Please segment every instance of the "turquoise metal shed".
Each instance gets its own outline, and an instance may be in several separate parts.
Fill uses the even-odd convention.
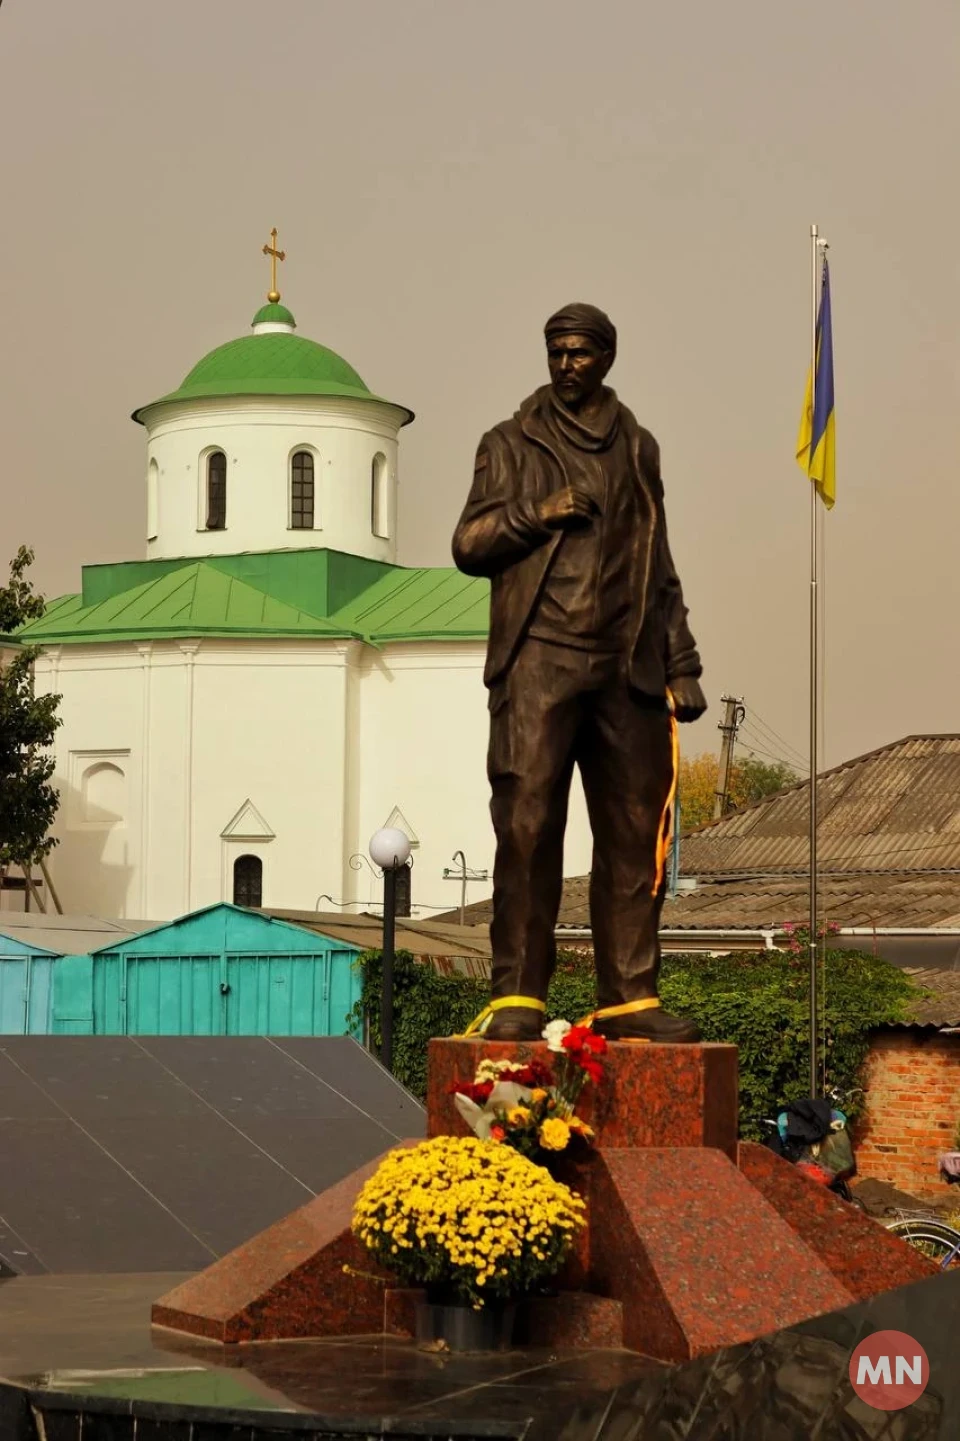
[[[360,978],[355,964],[360,948],[229,904],[218,904],[82,956],[62,957],[54,969],[53,1026],[54,1032],[119,1035],[207,1035],[318,1036],[347,1034],[347,1016],[360,994]]]
[[[51,1030],[53,978],[56,954],[42,947],[15,938],[0,932],[0,1035],[47,1034]]]

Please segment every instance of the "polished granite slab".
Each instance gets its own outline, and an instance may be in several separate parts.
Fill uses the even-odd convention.
[[[212,1263],[408,1136],[424,1135],[426,1112],[366,1050],[349,1037],[264,1038],[254,1037],[1,1036],[0,1046],[0,1274],[130,1273],[147,1269],[193,1272]]]
[[[377,1337],[220,1347],[148,1328],[149,1300],[161,1276],[22,1278],[0,1284],[0,1435],[3,1441],[285,1441],[335,1441],[342,1437],[445,1438],[496,1437],[546,1441],[807,1441],[954,1441],[960,1434],[960,1370],[955,1363],[960,1320],[960,1271],[906,1287],[781,1332],[677,1366],[667,1367],[628,1351],[584,1351],[562,1354],[533,1349],[497,1355],[461,1357],[421,1350],[408,1342]],[[849,1355],[864,1336],[881,1329],[903,1330],[918,1340],[929,1356],[932,1380],[924,1397],[902,1412],[876,1412],[854,1398],[848,1377]]]

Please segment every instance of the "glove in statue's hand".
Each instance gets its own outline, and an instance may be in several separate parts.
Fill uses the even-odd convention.
[[[669,683],[669,688],[673,697],[677,722],[685,723],[697,720],[707,710],[707,702],[698,680],[693,677],[678,677]]]

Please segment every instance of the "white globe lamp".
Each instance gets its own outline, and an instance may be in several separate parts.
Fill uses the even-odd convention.
[[[377,831],[372,837],[369,843],[369,853],[374,863],[383,871],[398,869],[406,865],[410,855],[411,848],[409,839],[405,832],[395,827],[386,827]]]

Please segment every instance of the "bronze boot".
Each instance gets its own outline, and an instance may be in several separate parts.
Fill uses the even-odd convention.
[[[506,1007],[495,1012],[483,1033],[483,1038],[487,1040],[517,1042],[534,1042],[540,1040],[544,1024],[544,1012],[528,1007]]]
[[[620,1014],[606,1015],[602,1009],[595,1015],[593,1029],[609,1041],[645,1041],[657,1043],[697,1043],[701,1038],[699,1029],[693,1020],[672,1015],[662,1009],[658,1002],[648,1003],[644,1006],[631,1009],[616,1006],[609,1009]]]

